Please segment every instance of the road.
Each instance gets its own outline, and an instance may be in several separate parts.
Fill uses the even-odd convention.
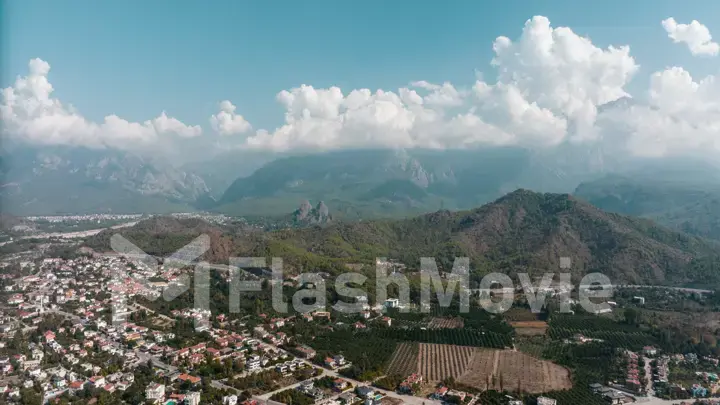
[[[222,389],[226,389],[230,391],[235,392],[237,396],[238,395],[242,392],[241,391],[231,386],[225,385],[222,381],[218,380],[213,380],[211,381],[211,385],[215,388]]]
[[[678,405],[683,403],[683,402],[687,403],[691,403],[695,400],[668,400],[657,398],[653,398],[655,397],[649,398],[637,397],[635,404],[650,405]]]
[[[645,373],[646,383],[646,391],[650,397],[654,397],[654,393],[652,381],[652,374],[651,361],[653,360],[647,357],[643,357]]]
[[[275,394],[289,389],[293,389],[298,387],[300,386],[302,382],[298,382],[298,383],[283,387],[277,390],[270,392],[257,396],[258,398],[263,399],[269,399]],[[326,374],[324,373],[314,378],[318,378],[322,377]]]
[[[675,287],[665,286],[641,285],[615,285],[614,288],[619,289],[617,288],[638,289],[665,289],[684,292],[693,293],[701,293],[699,294],[708,293],[713,293],[712,290],[699,289],[691,288]]]

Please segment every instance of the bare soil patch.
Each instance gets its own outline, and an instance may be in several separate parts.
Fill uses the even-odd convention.
[[[427,328],[434,329],[451,329],[460,328],[464,327],[464,322],[463,318],[457,317],[453,318],[434,317],[430,321]]]
[[[458,382],[482,389],[490,389],[518,391],[518,390],[531,393],[540,393],[555,390],[571,389],[572,385],[568,370],[551,362],[537,359],[524,353],[510,350],[497,350],[477,349],[476,353],[464,374],[458,378]]]
[[[509,323],[515,330],[518,335],[525,336],[530,336],[543,335],[546,333],[548,326],[547,322],[543,321],[515,321]]]

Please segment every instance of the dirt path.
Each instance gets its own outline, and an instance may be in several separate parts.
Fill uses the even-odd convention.
[[[494,352],[493,366],[493,370],[491,374],[491,375],[495,376],[498,374],[498,370],[500,355],[501,351],[499,350],[498,350]]]

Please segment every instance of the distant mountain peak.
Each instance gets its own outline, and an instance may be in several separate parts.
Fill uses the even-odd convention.
[[[91,150],[83,148],[24,148],[13,151],[10,164],[5,167],[5,180],[19,185],[13,189],[0,191],[0,196],[3,200],[4,209],[19,215],[68,214],[110,212],[149,212],[153,213],[191,210],[196,200],[209,192],[203,179],[194,174],[182,171],[160,162],[154,162],[132,153],[105,149]],[[63,195],[64,199],[57,199],[56,195]]]

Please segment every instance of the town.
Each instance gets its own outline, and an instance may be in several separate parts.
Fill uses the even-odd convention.
[[[251,313],[232,314],[195,308],[185,303],[176,308],[162,304],[162,292],[180,281],[188,269],[163,264],[156,268],[116,255],[81,255],[71,259],[47,258],[25,263],[21,270],[31,274],[19,277],[3,274],[0,284],[3,293],[0,357],[0,392],[11,403],[35,398],[40,403],[88,403],[117,400],[129,403],[180,404],[221,403],[225,405],[274,403],[343,405],[348,404],[495,403],[552,405],[569,398],[594,398],[610,404],[641,402],[649,396],[657,401],[698,400],[720,394],[718,357],[692,353],[668,353],[648,345],[636,351],[620,348],[608,354],[609,379],[588,382],[582,393],[568,380],[567,370],[516,351],[534,338],[550,333],[565,350],[581,350],[614,339],[642,341],[642,335],[622,333],[628,326],[591,313],[607,335],[590,333],[593,337],[570,333],[588,319],[559,313],[548,331],[546,321],[524,320],[532,313],[512,310],[503,323],[513,326],[515,338],[491,331],[489,317],[477,336],[461,331],[473,320],[456,317],[433,317],[426,327],[411,329],[421,314],[398,312],[401,302],[395,297],[374,305],[362,300],[363,312],[345,318],[333,311],[316,310],[308,313],[274,314],[255,301]],[[352,363],[368,361],[353,351],[353,342],[325,342],[305,338],[305,329],[318,336],[326,332],[380,339],[400,336],[420,343],[401,343],[380,361],[384,366]],[[645,298],[632,290],[626,302],[643,305]],[[229,282],[230,274],[220,274],[219,281]],[[460,333],[442,339],[436,333]],[[400,263],[384,263],[403,269]],[[296,277],[284,282],[291,286]],[[378,366],[383,372],[370,372]],[[539,379],[528,383],[525,378]]]

